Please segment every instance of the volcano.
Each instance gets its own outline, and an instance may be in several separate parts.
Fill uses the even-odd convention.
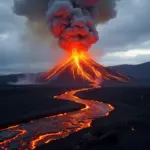
[[[81,52],[74,50],[73,51],[70,56],[68,56],[66,60],[65,60],[45,74],[44,75],[42,78],[42,80],[46,83],[56,86],[78,86],[83,87],[91,85],[99,86],[103,83],[101,82],[107,80],[112,80],[122,82],[126,82],[130,81],[130,78],[118,72],[112,70],[97,63],[90,57],[88,53],[81,51]]]

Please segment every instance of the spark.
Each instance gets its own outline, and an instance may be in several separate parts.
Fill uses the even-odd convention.
[[[133,128],[132,126],[131,129],[134,133],[135,129],[134,126]]]

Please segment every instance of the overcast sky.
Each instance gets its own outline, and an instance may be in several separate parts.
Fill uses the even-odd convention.
[[[149,20],[150,10],[149,8],[150,4],[150,0],[122,0],[117,4],[117,9],[118,13],[116,18],[103,25],[99,25],[97,28],[99,33],[100,40],[90,51],[95,58],[98,62],[107,66],[109,65],[128,64],[137,64],[145,62],[150,61],[150,18]],[[28,38],[24,36],[27,32],[26,22],[26,18],[17,16],[12,12],[13,0],[0,0],[0,73],[6,73],[29,72],[35,72],[47,70],[47,69],[52,67],[59,60],[62,55],[62,50],[60,50],[52,44],[46,45],[45,43],[37,42],[38,39],[31,40],[31,36]]]

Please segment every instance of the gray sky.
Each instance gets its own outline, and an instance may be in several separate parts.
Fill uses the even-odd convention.
[[[103,25],[98,25],[97,29],[99,33],[100,40],[90,51],[95,59],[100,63],[106,65],[131,64],[137,64],[145,62],[150,61],[150,22],[149,18],[150,12],[149,5],[150,7],[150,1],[148,0],[140,1],[142,0],[122,0],[118,3],[117,8],[118,14],[116,18]],[[13,0],[0,0],[0,73],[35,72],[44,71],[56,64],[57,61],[60,61],[60,58],[63,57],[63,51],[58,48],[55,44],[51,44],[56,41],[45,42],[41,43],[38,37],[34,38],[30,34],[26,26],[26,18],[17,16],[12,12]]]

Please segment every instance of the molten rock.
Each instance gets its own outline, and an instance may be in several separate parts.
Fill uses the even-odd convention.
[[[101,85],[101,81],[104,80],[113,80],[123,82],[128,82],[130,79],[127,77],[117,72],[111,70],[107,68],[100,65],[93,60],[91,58],[88,53],[83,51],[79,52],[78,50],[74,49],[73,48],[71,55],[63,62],[55,67],[46,74],[44,75],[44,79],[49,80],[54,80],[54,77],[58,77],[60,78],[65,72],[70,73],[72,77],[71,81],[78,79],[79,77],[85,81],[86,81],[92,85],[92,86],[96,87],[99,85]],[[66,84],[67,84],[69,79],[67,76],[67,79],[65,83]],[[81,84],[81,79],[79,83]],[[64,76],[66,77],[66,73]]]

